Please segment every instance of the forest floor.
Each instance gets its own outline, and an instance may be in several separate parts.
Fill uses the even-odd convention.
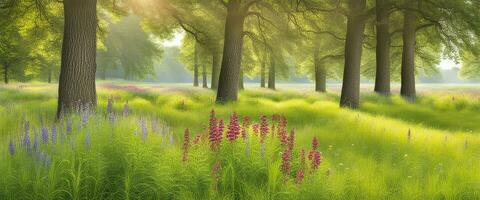
[[[240,93],[239,102],[220,105],[214,103],[215,95],[213,91],[180,84],[121,84],[104,82],[98,85],[98,113],[80,113],[55,123],[56,99],[56,87],[52,84],[16,84],[0,87],[0,199],[420,199],[480,199],[480,85],[418,85],[419,96],[416,103],[408,103],[397,95],[384,97],[373,94],[368,86],[362,89],[361,108],[357,110],[341,109],[338,105],[338,87],[334,85],[327,95],[310,92],[311,85],[278,85],[279,91],[259,89],[252,85]],[[209,120],[213,108],[217,118],[225,120],[225,133],[218,149],[212,151],[208,139]],[[248,137],[228,140],[225,134],[233,112],[239,113],[239,125],[243,127],[244,117],[249,116],[251,123],[247,127]],[[266,139],[258,129],[261,115],[266,115],[269,130]],[[286,130],[279,130],[282,124],[281,115],[286,117]],[[185,142],[185,131],[189,128],[189,142]],[[113,99],[112,108],[107,110],[109,97]],[[312,143],[313,138],[318,138],[318,150]],[[289,140],[292,128],[296,135]],[[128,115],[124,110],[128,101]]]

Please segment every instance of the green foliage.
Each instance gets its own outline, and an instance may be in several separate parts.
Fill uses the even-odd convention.
[[[478,199],[479,195],[476,185],[480,183],[478,149],[480,144],[478,118],[479,102],[474,100],[476,87],[464,88],[450,88],[419,97],[417,104],[408,103],[399,96],[389,98],[364,93],[364,106],[359,112],[338,108],[336,95],[294,92],[288,90],[277,92],[261,90],[247,90],[240,93],[240,102],[223,105],[215,105],[213,92],[206,90],[196,90],[178,86],[162,90],[146,85],[135,86],[148,91],[139,91],[127,85],[117,85],[120,89],[108,89],[100,86],[98,112],[82,127],[81,116],[72,116],[73,132],[67,135],[65,121],[57,123],[58,135],[56,144],[43,145],[40,138],[39,152],[45,152],[51,163],[47,166],[40,156],[29,155],[18,145],[14,156],[8,155],[9,140],[20,141],[19,130],[25,120],[29,120],[34,128],[50,127],[53,123],[56,103],[55,87],[48,85],[27,85],[19,90],[15,85],[0,89],[0,150],[0,199],[238,199]],[[277,143],[266,143],[265,159],[260,158],[260,147],[255,136],[251,137],[249,157],[245,155],[245,145],[242,141],[232,144],[225,141],[219,154],[211,153],[207,144],[191,145],[188,162],[182,162],[183,131],[189,127],[193,136],[205,131],[212,107],[217,111],[217,117],[225,119],[235,110],[241,116],[251,116],[253,123],[258,122],[257,115],[283,114],[288,118],[288,129],[295,128],[297,134],[292,163],[293,173],[298,165],[298,149],[310,150],[312,137],[318,137],[323,158],[319,170],[315,174],[306,173],[303,184],[295,184],[292,177],[285,182],[281,170]],[[130,107],[130,118],[117,117],[112,125],[105,116],[108,97],[114,97],[113,111],[120,115],[127,99]],[[147,140],[143,140],[139,119],[141,115],[149,123],[158,116],[157,132],[153,132],[150,123],[146,124],[148,132]],[[211,168],[218,159],[222,163],[217,188]],[[175,140],[170,146],[170,133]],[[448,90],[454,91],[449,94],[443,93]],[[412,135],[408,140],[409,129]],[[85,139],[90,136],[88,145]],[[30,131],[32,141],[34,132]]]

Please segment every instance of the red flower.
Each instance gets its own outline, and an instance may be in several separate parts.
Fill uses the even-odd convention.
[[[314,170],[318,169],[318,167],[319,167],[321,163],[322,155],[320,152],[314,150],[309,152],[309,160],[311,161],[311,165]]]
[[[227,134],[227,138],[231,141],[233,141],[237,139],[240,134],[240,126],[238,120],[238,115],[234,112],[230,118],[230,121],[228,127]]]
[[[305,166],[305,151],[303,148],[300,152],[300,164],[302,168]]]
[[[295,129],[292,129],[288,138],[288,148],[291,152],[293,150],[295,137]]]
[[[214,112],[213,108],[210,114],[209,125],[209,135],[210,147],[213,149],[215,149],[216,144],[217,140],[217,120],[215,114],[215,110]]]
[[[196,144],[194,145],[198,144],[198,143],[200,139],[201,135],[195,135],[194,139],[193,140],[193,144]]]
[[[260,129],[261,143],[264,143],[265,141],[265,139],[269,131],[268,123],[267,118],[265,115],[262,115],[260,118]]]
[[[183,161],[187,161],[188,159],[188,151],[190,147],[190,138],[189,129],[185,129],[184,139],[183,150],[184,151],[183,154]]]

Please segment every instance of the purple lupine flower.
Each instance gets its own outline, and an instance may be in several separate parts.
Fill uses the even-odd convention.
[[[113,113],[108,113],[108,119],[109,123],[114,123],[115,121],[115,114]]]
[[[52,144],[56,144],[57,136],[57,129],[55,123],[52,127],[51,132],[51,136]]]
[[[12,157],[15,153],[15,148],[14,144],[12,140],[10,140],[9,145],[9,152]]]
[[[123,112],[123,116],[125,117],[128,117],[129,113],[129,107],[128,102],[127,100],[124,106]]]
[[[72,129],[72,127],[73,123],[71,119],[69,119],[67,120],[66,129],[66,133],[69,134],[71,133]]]
[[[41,129],[42,139],[42,143],[44,144],[48,143],[48,138],[49,140],[48,136],[48,132],[47,128],[43,128]]]
[[[86,110],[83,112],[82,119],[82,127],[86,127],[90,116],[89,117],[89,112],[90,111]]]
[[[30,127],[30,122],[28,121],[26,121],[24,125],[24,138],[26,134],[27,135],[28,135]]]
[[[23,143],[23,144],[26,148],[30,148],[31,142],[30,137],[27,131],[24,136]]]

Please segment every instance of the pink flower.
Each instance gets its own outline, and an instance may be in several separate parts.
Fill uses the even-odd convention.
[[[245,138],[243,139],[247,138],[248,131],[250,124],[250,118],[247,116],[245,116],[243,120],[242,129],[242,138]]]
[[[312,146],[313,150],[316,150],[314,151],[318,150],[318,148],[319,144],[317,139],[315,136],[312,141]]]
[[[322,154],[319,152],[315,150],[311,151],[310,151],[309,155],[309,159],[311,162],[312,169],[316,170],[320,166],[322,157]]]
[[[290,151],[287,149],[285,149],[282,154],[282,163],[281,167],[282,171],[283,172],[285,176],[287,176],[291,173],[289,172],[290,168]]]
[[[299,169],[297,172],[295,180],[296,185],[297,184],[299,184],[303,181],[304,177],[304,169]]]
[[[305,151],[303,148],[300,152],[300,164],[302,168],[305,166]]]
[[[291,152],[293,150],[295,137],[295,129],[292,129],[288,138],[288,148]]]
[[[234,112],[230,118],[230,121],[228,127],[227,134],[227,138],[231,141],[233,141],[237,139],[240,134],[240,126],[238,120],[238,115]]]
[[[200,140],[201,135],[196,135],[193,140],[193,144],[196,144],[194,145],[198,144],[198,143]]]
[[[190,138],[189,129],[185,129],[184,139],[183,150],[183,161],[187,161],[188,159],[188,151],[190,147]]]
[[[215,111],[213,110],[212,110],[210,115],[209,124],[209,136],[210,146],[213,151],[214,151],[218,150],[220,141],[221,141],[222,136],[223,129],[223,120],[222,123],[222,127],[221,127],[220,126],[219,122],[217,122],[217,119],[215,115]],[[222,131],[220,131],[220,128],[222,129]]]
[[[262,115],[260,118],[260,129],[261,143],[264,143],[265,141],[265,139],[269,131],[268,123],[267,118],[265,115]]]
[[[260,126],[258,123],[252,125],[254,135],[258,135]]]

